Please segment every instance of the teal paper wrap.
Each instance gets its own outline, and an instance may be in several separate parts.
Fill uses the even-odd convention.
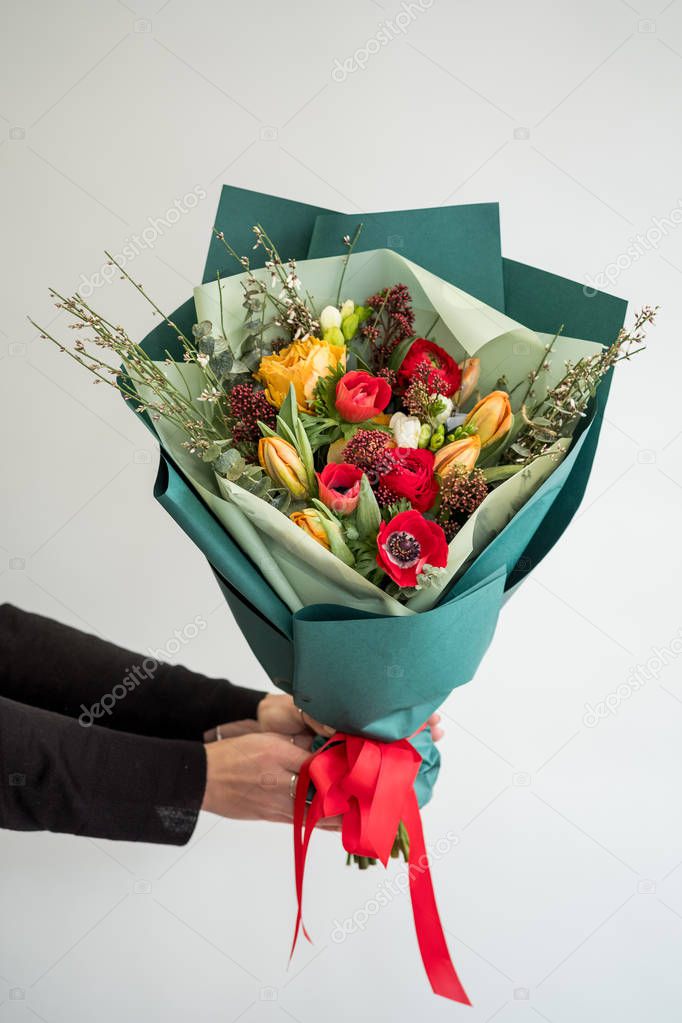
[[[407,617],[378,616],[333,605],[312,605],[292,614],[162,450],[154,495],[205,555],[241,631],[269,677],[313,717],[339,729],[389,741],[413,735],[454,688],[472,679],[493,636],[500,607],[528,572],[540,562],[565,530],[582,499],[592,466],[610,384],[607,378],[599,389],[591,418],[585,421],[566,458],[499,535],[487,547],[433,609]],[[502,259],[496,206],[483,205],[448,209],[442,220],[444,234],[439,237],[434,211],[428,211],[429,235],[438,254],[439,275],[462,288],[467,263],[477,258],[478,289],[492,295],[504,281],[504,311],[533,330],[554,334],[560,322],[566,324],[566,335],[607,343],[614,339],[624,320],[626,302],[526,265]],[[333,247],[328,225],[337,219],[318,208],[244,190],[224,187],[215,225],[238,251],[249,251],[244,226],[260,222],[274,239],[284,259],[331,255],[319,245]],[[373,225],[373,215],[342,219],[344,232],[362,218],[371,240],[376,232],[401,237],[400,253],[415,262],[424,245],[417,212],[376,215],[381,226]],[[428,729],[412,739],[424,759],[416,787],[420,806],[427,802],[440,765]],[[151,358],[181,355],[176,335],[166,324],[159,324],[142,343]],[[236,263],[230,268],[212,244],[203,281],[240,271]],[[188,334],[195,320],[194,303],[190,299],[170,317]],[[467,246],[452,246],[459,208],[466,223]]]

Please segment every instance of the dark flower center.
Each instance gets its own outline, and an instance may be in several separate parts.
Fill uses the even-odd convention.
[[[420,557],[421,547],[417,539],[411,534],[405,531],[396,531],[389,536],[384,546],[387,555],[392,562],[402,568],[408,568],[416,564]]]

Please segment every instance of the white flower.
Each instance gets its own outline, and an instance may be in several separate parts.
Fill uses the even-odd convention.
[[[389,425],[393,432],[395,442],[398,447],[413,448],[417,449],[422,425],[417,416],[408,416],[401,412],[395,412],[390,419]]]
[[[432,423],[437,426],[445,423],[452,414],[453,408],[453,403],[450,398],[439,394],[431,397],[431,401],[435,404],[437,403],[438,410],[431,418]]]
[[[341,324],[341,314],[336,307],[329,305],[322,310],[319,320],[323,332],[334,327],[340,328]]]
[[[355,308],[355,304],[352,300],[348,299],[343,302],[341,307],[340,314],[342,320],[349,316],[353,314]]]

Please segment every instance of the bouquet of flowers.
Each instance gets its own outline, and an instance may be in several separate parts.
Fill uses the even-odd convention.
[[[42,332],[96,376],[120,390],[159,438],[163,453],[156,495],[205,553],[247,639],[275,683],[293,694],[297,705],[339,730],[312,757],[298,779],[294,822],[299,931],[305,854],[317,819],[343,813],[343,843],[349,858],[362,866],[403,853],[408,865],[419,948],[434,991],[459,1001],[468,1001],[449,958],[433,895],[419,813],[438,772],[438,756],[422,723],[452,689],[471,678],[490,640],[504,595],[550,547],[575,510],[589,473],[612,367],[640,350],[655,310],[643,309],[630,332],[621,328],[624,304],[603,295],[595,305],[595,339],[569,336],[561,323],[575,315],[575,288],[549,312],[557,321],[551,331],[531,329],[397,250],[363,246],[363,221],[336,236],[341,252],[301,259],[299,238],[305,224],[336,220],[304,207],[298,220],[282,216],[284,243],[271,240],[281,218],[252,224],[250,256],[237,247],[219,213],[209,259],[221,258],[187,304],[171,315],[163,313],[115,255],[108,259],[164,319],[141,344],[96,312],[83,296],[54,294],[57,305],[71,315],[77,336],[70,346]],[[606,307],[612,337],[597,336]],[[244,239],[243,217],[234,233]]]

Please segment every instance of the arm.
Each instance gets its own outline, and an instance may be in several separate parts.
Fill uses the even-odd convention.
[[[172,666],[155,659],[153,654],[136,654],[62,624],[5,604],[0,607],[0,696],[78,720],[87,727],[104,726],[108,729],[170,739],[200,740],[205,732],[217,723],[257,717],[257,706],[266,694],[198,674],[180,666]]]
[[[24,831],[48,830],[106,839],[181,845],[191,838],[200,809],[233,818],[291,822],[293,809],[291,785],[309,754],[311,737],[295,743],[273,733],[250,734],[211,744],[144,737],[96,726],[84,727],[75,719],[28,706],[0,697],[0,827]],[[338,821],[327,821],[327,826],[338,827]]]
[[[98,727],[84,727],[72,718],[31,707],[0,697],[0,827],[23,831],[46,830],[106,838],[183,845],[192,835],[206,787],[206,753],[202,743],[144,737]]]

